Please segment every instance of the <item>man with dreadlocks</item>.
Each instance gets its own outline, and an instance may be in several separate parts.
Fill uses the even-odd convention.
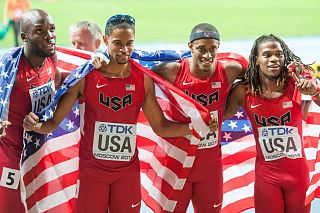
[[[192,29],[188,46],[192,54],[192,58],[187,58],[177,62],[164,62],[154,67],[153,71],[162,76],[175,86],[200,103],[208,109],[213,117],[217,120],[220,128],[216,131],[211,133],[201,140],[191,172],[183,188],[174,211],[177,212],[186,212],[188,205],[192,199],[193,207],[195,212],[221,212],[223,192],[223,181],[221,157],[220,134],[225,105],[227,97],[230,87],[237,78],[243,78],[247,65],[247,61],[243,57],[244,64],[234,61],[222,63],[218,60],[216,60],[220,43],[220,35],[217,29],[213,25],[206,23],[202,23],[197,25]]]
[[[300,71],[303,66],[308,70],[310,67],[302,63],[300,58],[293,54],[286,44],[279,38],[271,34],[259,37],[255,42],[252,48],[249,58],[249,67],[246,73],[246,82],[238,84],[232,89],[228,98],[225,114],[225,118],[230,117],[242,106],[251,122],[256,143],[257,156],[256,157],[254,198],[256,212],[274,212],[275,208],[279,212],[306,212],[310,207],[306,207],[304,203],[306,192],[309,185],[309,174],[302,141],[302,119],[308,111],[310,105],[310,101],[303,101],[300,103],[296,97],[297,92],[306,95],[312,96],[319,101],[319,95],[318,88],[313,79],[304,78]],[[290,72],[288,66],[295,62],[294,72]]]

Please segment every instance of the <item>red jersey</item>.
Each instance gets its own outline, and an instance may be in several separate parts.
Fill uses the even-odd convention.
[[[93,168],[97,168],[103,171],[125,171],[138,170],[139,166],[138,155],[136,144],[136,138],[137,118],[145,96],[144,85],[144,73],[140,65],[130,59],[131,71],[130,76],[125,78],[112,78],[103,76],[98,70],[94,70],[85,77],[85,85],[82,99],[78,102],[81,104],[80,109],[81,118],[84,122],[81,128],[80,169],[88,167]]]
[[[30,111],[35,112],[40,112],[46,106],[50,103],[53,96],[55,92],[55,85],[54,81],[56,72],[56,69],[52,58],[48,57],[45,60],[42,68],[33,69],[30,65],[22,55],[19,64],[15,82],[9,98],[8,119],[12,123],[6,130],[7,133],[6,136],[0,139],[2,143],[3,142],[14,147],[14,148],[22,152],[23,145],[22,141],[23,137],[23,119]]]
[[[184,59],[180,61],[180,68],[178,72],[175,80],[174,85],[181,90],[198,102],[204,106],[210,111],[211,115],[218,119],[219,126],[219,130],[213,133],[209,133],[201,142],[198,149],[199,149],[194,167],[197,168],[198,166],[207,168],[206,164],[207,165],[214,165],[217,163],[221,166],[221,156],[220,141],[221,135],[219,134],[221,131],[221,126],[225,108],[225,105],[230,88],[226,74],[222,63],[218,61],[215,61],[215,67],[213,72],[211,76],[204,80],[201,80],[191,74],[189,67],[189,63],[188,59]]]
[[[255,96],[249,93],[246,95],[245,110],[251,122],[257,146],[256,145],[257,153],[257,161],[272,161],[283,158],[296,159],[305,157],[303,149],[302,137],[302,121],[303,117],[300,104],[297,101],[295,97],[295,87],[293,79],[290,77],[287,88],[281,97],[272,99],[263,98],[259,95]]]

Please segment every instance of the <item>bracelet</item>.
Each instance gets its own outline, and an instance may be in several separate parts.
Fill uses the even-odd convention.
[[[315,96],[319,95],[319,91],[317,90],[315,94],[311,95],[311,96],[315,97]]]

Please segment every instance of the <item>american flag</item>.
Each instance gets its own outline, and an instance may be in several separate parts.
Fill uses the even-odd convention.
[[[76,104],[73,109],[56,130],[47,136],[31,132],[24,132],[24,149],[22,153],[21,164],[21,192],[24,203],[28,212],[73,212],[75,203],[76,187],[78,172],[78,159],[79,141],[80,135],[79,130],[80,122],[78,105]],[[207,110],[182,92],[158,77],[152,72],[145,70],[156,82],[157,98],[166,113],[167,119],[193,123],[194,135],[198,137],[204,136],[210,131],[205,123],[209,120],[210,116]],[[57,52],[59,69],[68,72],[72,71],[55,95],[52,102],[40,114],[40,120],[45,121],[52,116],[57,104],[58,99],[72,86],[93,69],[92,65],[85,60],[91,57],[85,53],[58,47]],[[157,149],[150,153],[155,156],[148,162],[152,164],[160,158],[164,159],[163,153],[159,152],[160,148],[167,152],[169,158],[174,157],[181,161],[190,160],[188,157],[194,155],[198,145],[198,141],[192,135],[190,140],[180,139],[186,141],[181,145],[176,142],[166,142],[166,149],[159,144]],[[146,191],[155,187],[157,183],[151,178],[143,176],[144,180],[149,180],[152,184],[146,187]],[[158,139],[155,136],[152,141],[148,138],[149,143],[164,143],[163,139]],[[178,176],[183,168],[174,168]],[[128,85],[127,89],[134,90],[134,85]],[[149,151],[142,146],[145,153]],[[140,127],[145,128],[142,121]],[[155,173],[160,174],[160,169]],[[173,149],[169,149],[170,144]],[[148,131],[152,133],[149,127]]]
[[[22,163],[21,170],[23,177],[22,184],[22,196],[25,200],[25,204],[29,212],[73,212],[74,208],[75,194],[78,171],[79,109],[76,104],[72,111],[63,121],[59,128],[47,137],[39,135],[31,135],[26,132],[24,141],[26,148],[22,154]],[[158,138],[150,130],[143,116],[139,116],[139,125],[147,131],[139,136],[139,148],[141,163],[142,192],[145,203],[157,213],[164,210],[173,211],[175,204],[175,200],[187,177],[196,152],[196,139],[180,138],[178,142],[165,138]],[[223,122],[222,143],[224,173],[224,195],[223,212],[240,212],[253,206],[254,163],[255,159],[255,146],[250,124],[242,110],[232,118]],[[320,112],[319,107],[312,105],[309,116],[306,120],[304,131],[305,150],[309,164],[311,184],[307,194],[307,204],[320,195],[319,185],[320,181],[319,150]],[[7,101],[12,87],[18,61],[21,53],[21,49],[16,49],[1,59],[0,64],[0,80],[3,90],[0,90],[0,119],[5,120]],[[88,54],[81,53],[60,47],[57,51],[58,57],[58,65],[60,69],[69,72],[85,62],[89,58]],[[167,119],[179,119],[183,120],[187,118],[180,110],[185,107],[172,108],[177,112],[172,114],[169,110],[164,109]],[[150,60],[138,61],[145,65],[150,66],[158,62],[148,62],[167,54],[164,52],[158,51],[149,55]],[[191,54],[171,51],[167,59],[177,59]],[[70,80],[70,85],[62,84],[62,91],[75,83],[78,78],[83,77],[75,72]],[[54,106],[49,108],[43,116],[44,121],[52,115]],[[141,53],[148,56],[147,52],[137,51],[133,54],[134,58]],[[161,105],[166,105],[170,108],[166,100]],[[158,98],[163,97],[160,91]],[[176,114],[179,118],[172,118]],[[201,124],[196,126],[201,129]],[[160,87],[156,87],[159,93]]]

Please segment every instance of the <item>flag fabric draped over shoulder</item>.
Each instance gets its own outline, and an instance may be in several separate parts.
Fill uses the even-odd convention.
[[[57,130],[47,136],[26,132],[24,138],[25,148],[22,153],[21,164],[22,180],[21,184],[22,196],[29,212],[73,212],[75,199],[76,183],[78,173],[79,127],[79,108],[76,104]],[[181,137],[177,139],[160,138],[154,134],[142,113],[139,117],[139,125],[138,145],[141,168],[141,180],[143,200],[154,212],[169,211],[174,211],[177,198],[190,171],[197,149],[197,138]],[[253,206],[254,165],[255,157],[255,145],[251,126],[244,112],[240,110],[230,119],[223,122],[222,129],[222,157],[224,181],[224,200],[221,212],[240,212]],[[194,102],[151,73],[153,79],[160,82],[156,87],[158,101],[164,111],[165,116],[169,119],[184,122],[192,121],[195,128],[201,134],[199,130],[205,126],[205,111]],[[309,167],[311,183],[306,198],[306,203],[311,202],[316,197],[320,196],[319,184],[320,180],[319,150],[320,112],[319,107],[313,104],[304,125],[304,145]],[[85,62],[90,58],[90,54],[58,47],[57,52],[59,69],[69,73],[80,65],[85,64],[73,72],[57,93],[58,97],[93,68]],[[0,60],[0,120],[6,120],[8,106],[7,102],[14,82],[15,76],[22,51],[22,47],[12,51]],[[141,56],[147,56],[147,60],[137,61],[147,67],[157,64],[159,60],[174,60],[190,56],[190,52],[162,51],[151,53],[140,51],[135,51],[132,57],[137,58]],[[42,112],[42,119],[45,120],[52,116],[56,105],[55,102]],[[194,114],[199,117],[194,118]]]
[[[28,131],[24,135],[24,149],[22,153],[21,164],[21,170],[22,178],[21,185],[22,197],[29,212],[73,212],[75,203],[76,187],[78,172],[78,159],[80,131],[79,106],[76,104],[57,129],[47,136]],[[144,164],[143,168],[149,170],[152,166],[153,173],[162,174],[161,178],[168,181],[173,184],[171,189],[169,188],[164,191],[165,195],[171,194],[170,190],[174,191],[175,187],[181,185],[180,177],[184,177],[183,175],[184,171],[182,166],[186,165],[191,167],[197,149],[198,141],[192,135],[190,139],[181,138],[174,141],[173,139],[169,142],[164,139],[157,138],[151,130],[143,116],[140,116],[140,127],[149,133],[141,132],[140,138],[147,137],[150,144],[146,146],[147,142],[143,144],[139,150],[148,156],[144,158],[151,157],[150,161]],[[198,137],[204,136],[210,131],[206,124],[211,116],[205,108],[171,85],[161,79],[151,72],[145,69],[145,73],[151,76],[155,81],[156,93],[157,98],[168,119],[183,122],[192,123],[194,129],[193,134]],[[59,99],[65,92],[93,69],[93,65],[86,61],[91,56],[85,53],[64,48],[57,48],[58,69],[68,72],[72,71],[57,92],[52,101],[39,115],[41,121],[45,121],[52,116]],[[159,186],[157,180],[151,177],[152,172],[143,172],[142,178],[149,182],[142,187],[147,191],[151,191]],[[164,168],[169,165],[174,166],[179,163],[182,165],[178,168],[174,168],[173,172],[168,174],[169,169]],[[165,208],[172,208],[172,203],[169,198],[164,204]],[[149,148],[156,143],[155,149]],[[165,161],[165,165],[159,166]],[[169,163],[174,160],[174,164]]]

